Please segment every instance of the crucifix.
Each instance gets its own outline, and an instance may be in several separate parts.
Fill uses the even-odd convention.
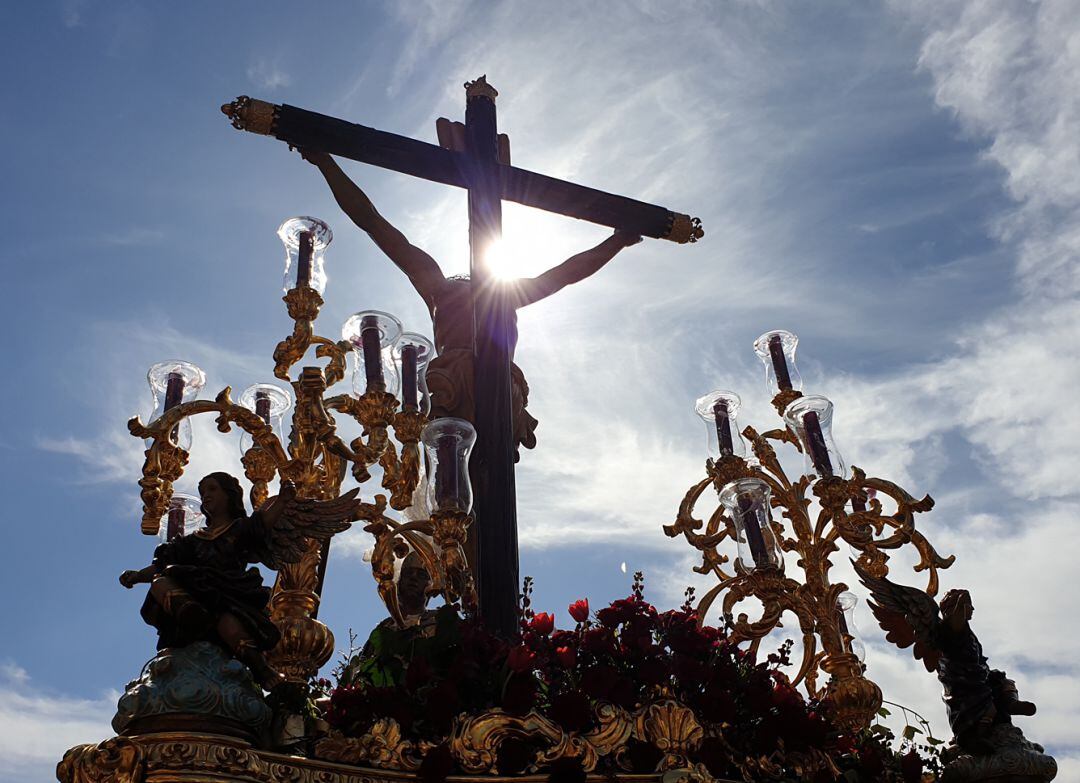
[[[681,243],[694,242],[703,236],[700,220],[667,209],[510,166],[508,137],[497,132],[495,90],[483,77],[466,84],[465,124],[440,119],[437,124],[440,147],[287,105],[276,105],[243,96],[221,108],[238,129],[272,136],[298,149],[342,157],[468,190],[474,407],[477,441],[471,464],[475,501],[476,562],[474,566],[481,616],[489,629],[511,636],[517,628],[518,556],[514,465],[516,448],[511,369],[511,359],[516,336],[515,296],[512,288],[495,281],[485,251],[501,236],[501,203],[504,199],[617,229],[617,234],[666,239]]]

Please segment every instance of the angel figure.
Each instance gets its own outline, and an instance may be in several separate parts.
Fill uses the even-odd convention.
[[[158,649],[184,646],[199,641],[210,641],[223,646],[250,669],[256,681],[269,692],[286,680],[268,664],[264,654],[276,646],[281,635],[268,614],[271,589],[263,585],[260,571],[250,564],[259,562],[273,569],[299,561],[308,538],[325,540],[349,527],[354,507],[356,490],[332,501],[298,499],[293,484],[284,482],[280,492],[249,517],[245,512],[242,487],[236,478],[222,471],[204,476],[198,486],[207,527],[156,547],[152,563],[141,570],[125,570],[118,579],[126,589],[142,582],[151,585],[140,612],[144,620],[158,630]]]
[[[922,661],[927,671],[936,673],[943,688],[943,696],[955,745],[959,751],[978,756],[992,753],[998,749],[993,739],[1001,734],[996,730],[1003,725],[1011,726],[1011,715],[1033,715],[1037,709],[1033,703],[1019,699],[1015,683],[1002,671],[990,669],[979,642],[969,624],[973,614],[973,606],[968,590],[949,590],[938,604],[923,591],[872,576],[856,563],[854,568],[874,599],[869,605],[889,641],[901,648],[913,646],[914,657]]]

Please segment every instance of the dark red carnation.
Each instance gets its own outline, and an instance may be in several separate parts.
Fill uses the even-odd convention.
[[[900,760],[900,767],[905,783],[920,783],[923,771],[923,760],[915,750],[911,748]]]
[[[507,664],[514,672],[523,672],[532,669],[535,662],[536,656],[534,652],[524,645],[520,645],[511,650],[507,657]]]
[[[536,705],[536,683],[533,677],[527,674],[511,674],[502,693],[502,707],[509,713],[515,715],[522,715],[530,711]]]
[[[556,650],[556,658],[563,667],[570,669],[574,667],[576,663],[576,651],[570,647],[558,647]]]

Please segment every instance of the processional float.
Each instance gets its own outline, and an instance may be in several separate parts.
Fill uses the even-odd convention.
[[[436,354],[433,343],[386,312],[366,310],[349,317],[336,340],[314,330],[326,287],[324,254],[332,235],[326,223],[308,216],[287,220],[278,231],[287,251],[284,300],[294,327],[273,352],[275,382],[252,385],[234,402],[227,386],[213,400],[197,398],[206,375],[190,361],[162,362],[148,373],[157,406],[146,422],[133,418],[128,429],[148,444],[141,479],[142,533],[162,539],[153,564],[120,578],[126,586],[149,582],[144,618],[159,629],[159,652],[123,693],[113,723],[117,737],[68,750],[56,773],[64,783],[165,781],[580,780],[842,780],[1046,781],[1056,774],[1055,762],[1011,724],[1010,715],[1033,712],[1004,673],[989,669],[969,625],[971,598],[953,590],[938,605],[939,571],[950,566],[915,524],[934,504],[846,463],[831,435],[832,402],[803,392],[791,332],[769,331],[755,343],[783,427],[764,432],[738,427],[739,396],[721,389],[699,398],[695,407],[710,433],[705,475],[689,489],[666,535],[684,538],[703,558],[695,571],[718,580],[697,599],[690,590],[683,608],[661,612],[646,601],[639,576],[629,597],[593,613],[584,599],[568,607],[576,627],[557,631],[551,614],[532,610],[529,584],[518,594],[510,367],[505,336],[512,313],[483,263],[482,248],[500,233],[500,201],[506,198],[644,236],[691,242],[703,236],[697,219],[511,167],[508,142],[495,131],[494,89],[482,78],[467,85],[466,124],[439,120],[440,147],[289,107],[242,98],[223,108],[237,128],[469,190],[476,407],[472,421],[433,414],[424,371]],[[890,641],[913,651],[943,683],[954,741],[943,753],[907,737],[898,751],[878,719],[883,693],[870,678],[852,621],[855,594],[830,572],[844,544]],[[335,650],[334,634],[317,618],[329,545],[353,521],[372,536],[371,570],[389,617],[335,669],[335,684],[317,676]],[[246,514],[235,478],[215,473],[200,482],[200,498],[173,491],[192,449],[190,418],[210,413],[223,433],[239,427],[251,515]],[[912,548],[926,584],[908,588],[888,580],[891,552]],[[766,656],[760,644],[792,616],[798,637]],[[271,592],[242,567],[255,559],[278,570]],[[357,494],[378,464],[385,493],[366,503]],[[790,479],[776,448],[802,452],[802,474]],[[340,422],[353,421],[361,434],[347,443],[337,433]],[[352,390],[339,391],[352,356]],[[760,607],[756,619],[738,608],[746,600]],[[320,364],[295,368],[312,350]],[[715,509],[703,520],[694,515],[707,502]]]

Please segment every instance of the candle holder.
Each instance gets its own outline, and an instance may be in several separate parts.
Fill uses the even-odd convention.
[[[674,524],[663,527],[667,536],[683,536],[703,557],[695,572],[714,575],[718,583],[704,593],[695,606],[700,623],[715,606],[730,625],[730,637],[756,654],[762,640],[781,626],[781,618],[789,612],[797,618],[802,655],[791,684],[804,688],[812,698],[830,698],[842,727],[856,730],[868,727],[881,703],[881,690],[863,674],[862,646],[855,637],[853,619],[854,597],[844,584],[830,581],[831,559],[841,541],[848,545],[860,568],[881,579],[889,572],[890,552],[910,545],[920,556],[914,570],[927,573],[925,592],[934,597],[939,589],[939,570],[949,567],[955,558],[940,556],[915,525],[915,515],[934,507],[928,496],[918,500],[890,481],[868,477],[859,467],[847,467],[831,437],[832,405],[825,397],[802,396],[801,381],[793,363],[797,339],[787,331],[762,334],[754,348],[766,363],[768,384],[774,395],[773,403],[789,425],[760,434],[751,426],[742,430],[753,456],[738,456],[734,437],[729,455],[721,446],[723,431],[711,439],[704,477],[686,492]],[[782,467],[775,448],[781,445],[803,452],[808,465],[803,475],[791,480]],[[730,411],[737,397],[727,392],[714,392],[696,401],[695,412],[714,427],[713,405],[725,400]],[[710,486],[718,493],[720,504],[705,521],[695,517],[695,509]],[[757,620],[737,608],[749,597],[761,604]],[[800,578],[784,573],[784,553],[793,552]],[[725,543],[734,542],[736,553],[732,566]],[[807,415],[821,432],[808,432]],[[768,508],[782,512],[773,517]]]
[[[761,335],[753,344],[755,352],[764,364],[766,375],[766,384],[773,398],[773,403],[778,412],[782,415],[787,404],[801,396],[803,382],[795,361],[795,355],[799,337],[786,330],[772,330]]]
[[[286,256],[283,289],[286,293],[294,288],[309,288],[320,295],[325,291],[327,279],[324,269],[324,252],[333,239],[332,231],[326,223],[319,219],[305,216],[300,216],[287,219],[281,224],[277,232],[286,249]]]
[[[798,440],[804,456],[804,475],[813,480],[837,477],[848,478],[848,470],[832,434],[833,403],[821,395],[811,395],[798,398],[787,406],[783,415],[785,423]]]
[[[418,410],[426,415],[430,413],[430,398],[426,381],[426,371],[430,362],[435,356],[435,348],[432,342],[424,336],[413,332],[407,332],[402,334],[392,350],[394,358],[401,369],[402,386],[401,390],[402,410]]]
[[[166,514],[161,517],[158,539],[163,543],[173,540],[181,536],[190,534],[205,526],[205,518],[201,508],[201,501],[197,498],[188,494],[178,493],[173,493]]]
[[[167,411],[196,397],[205,384],[206,376],[202,369],[190,362],[179,360],[173,360],[157,363],[150,367],[147,374],[147,381],[151,389],[152,403],[149,421],[156,421]],[[191,423],[185,419],[174,428],[172,435],[175,445],[186,451],[190,451],[192,440]]]
[[[239,404],[250,410],[271,427],[272,432],[280,441],[285,442],[281,429],[283,417],[292,408],[292,397],[286,389],[276,385],[263,383],[250,386],[240,395]],[[261,506],[268,497],[268,484],[274,477],[276,469],[271,455],[256,445],[253,436],[245,430],[241,430],[240,444],[241,462],[245,469],[245,475],[252,483],[250,494],[250,500],[254,508]]]
[[[724,390],[716,390],[698,399],[695,404],[695,411],[706,424],[707,436],[707,451],[710,459],[715,460],[732,456],[742,458],[746,456],[746,447],[739,430],[737,419],[737,415],[741,407],[741,398],[733,392]]]
[[[354,356],[353,391],[359,398],[370,392],[381,391],[395,395],[399,387],[399,376],[392,352],[403,332],[402,323],[391,314],[375,310],[367,310],[352,314],[342,326],[342,340],[350,346]]]

